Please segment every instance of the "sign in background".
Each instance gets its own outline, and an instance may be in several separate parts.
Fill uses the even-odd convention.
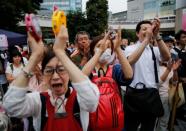
[[[178,9],[186,6],[186,0],[176,0],[176,9]]]
[[[0,48],[3,47],[3,48],[7,48],[8,47],[8,43],[7,36],[3,34],[0,34]]]
[[[183,9],[182,12],[182,29],[186,31],[186,9]]]

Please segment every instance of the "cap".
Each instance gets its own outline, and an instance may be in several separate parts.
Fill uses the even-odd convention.
[[[173,38],[169,36],[165,36],[164,38],[163,36],[163,41],[166,42],[174,42]]]

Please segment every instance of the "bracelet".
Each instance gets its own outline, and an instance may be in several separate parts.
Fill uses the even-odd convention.
[[[24,69],[22,69],[23,72],[25,77],[27,78],[31,78],[33,75],[33,73],[32,72],[28,72]]]

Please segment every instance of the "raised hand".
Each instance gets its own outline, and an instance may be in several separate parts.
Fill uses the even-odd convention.
[[[153,28],[151,26],[149,29],[148,27],[145,33],[145,40],[149,41],[146,43],[149,44],[152,39],[153,35]]]
[[[86,56],[87,57],[90,49],[89,48],[89,44],[86,48],[84,45],[83,50],[83,56]]]
[[[114,41],[113,39],[114,49],[114,50],[118,49],[118,47],[119,49],[122,41],[121,34],[121,28],[119,26],[119,30],[118,28]]]
[[[96,43],[96,46],[94,48],[95,52],[94,56],[95,55],[102,53],[101,54],[109,47],[109,41],[110,43],[109,38],[109,32],[108,32],[103,35],[105,36],[102,35],[101,37],[100,35],[98,39],[100,40]]]
[[[55,42],[53,48],[53,49],[55,53],[60,52],[65,52],[66,47],[68,39],[68,32],[67,28],[63,25],[62,24],[60,31],[56,37]]]
[[[36,56],[35,59],[37,59],[38,63],[40,61],[44,53],[44,45],[42,40],[40,40],[37,42],[28,31],[28,40],[29,46],[31,50],[32,53],[31,56]]]
[[[172,66],[173,71],[176,71],[179,67],[181,64],[181,59],[180,59],[176,61],[175,60]]]
[[[170,72],[171,71],[174,63],[172,60],[169,60],[167,64],[167,68]]]
[[[160,27],[160,22],[159,18],[154,18],[154,20],[152,22],[153,34],[154,38],[155,36],[156,38],[159,33]]]
[[[109,32],[105,33],[107,32],[105,32],[104,38],[98,42],[97,46],[98,46],[100,51],[103,52],[108,48],[109,44],[108,40],[109,36]]]

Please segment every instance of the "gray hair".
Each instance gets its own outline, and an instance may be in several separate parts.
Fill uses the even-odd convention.
[[[9,126],[10,122],[10,120],[8,116],[4,113],[0,112],[0,131],[8,131]]]

